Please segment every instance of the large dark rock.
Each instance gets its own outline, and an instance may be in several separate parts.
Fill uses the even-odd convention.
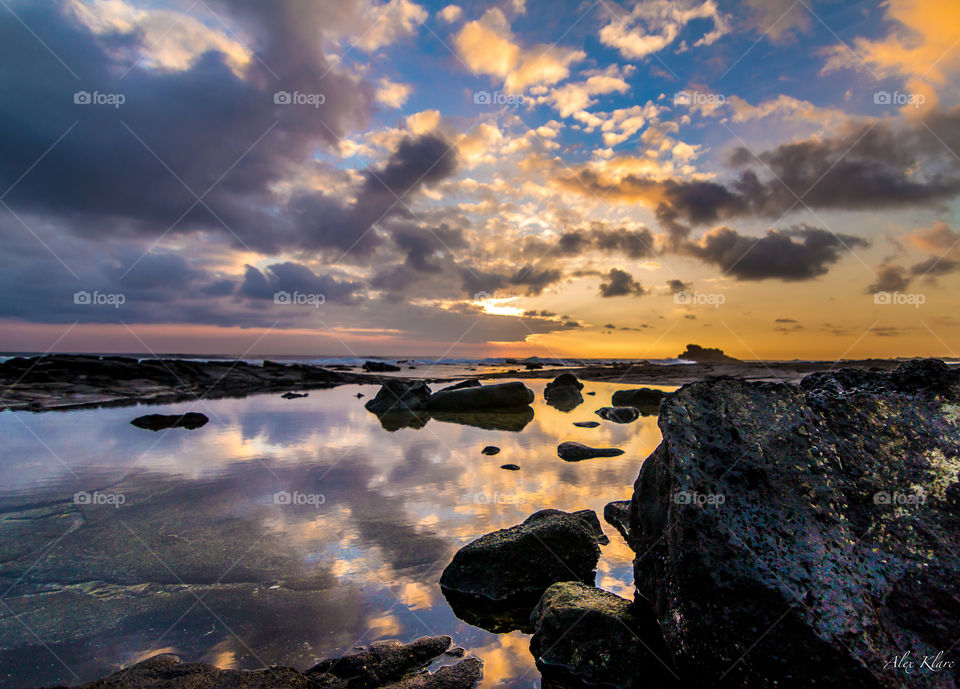
[[[362,651],[339,658],[329,659],[302,673],[287,667],[270,667],[259,670],[225,670],[203,663],[184,664],[179,657],[169,654],[157,655],[103,679],[81,685],[80,689],[409,689],[472,689],[482,677],[482,660],[469,656],[455,665],[443,667],[432,673],[425,672],[424,668],[451,648],[452,640],[448,637],[425,637],[406,644],[395,641],[379,642]]]
[[[615,527],[618,531],[628,543],[632,543],[632,537],[630,533],[630,507],[631,503],[628,499],[623,501],[616,501],[606,504],[604,510],[604,520],[608,523]]]
[[[624,407],[605,407],[598,409],[595,413],[605,420],[620,424],[631,423],[639,418],[640,413],[637,408],[630,406]]]
[[[676,358],[699,363],[736,363],[740,360],[725,355],[719,348],[707,348],[694,344],[688,344],[686,349]]]
[[[190,412],[183,414],[176,414],[168,415],[154,414],[141,416],[132,420],[131,424],[139,428],[155,431],[176,428],[184,428],[189,430],[193,430],[201,427],[209,422],[209,418],[204,414],[195,412]]]
[[[503,604],[529,603],[531,607],[550,584],[560,581],[576,580],[593,585],[600,553],[596,535],[581,515],[548,509],[533,513],[521,524],[484,535],[459,550],[440,578],[440,584],[444,591],[480,599],[484,602]]]
[[[582,390],[584,386],[572,373],[562,373],[546,385],[544,391],[544,396],[547,403],[561,411],[570,411],[583,402]]]
[[[612,404],[616,407],[633,407],[639,410],[642,415],[657,415],[661,400],[668,394],[663,391],[649,388],[640,388],[638,389],[619,390],[613,393],[612,398]]]
[[[568,441],[560,444],[557,449],[558,456],[565,461],[580,461],[593,458],[610,457],[615,457],[624,454],[624,451],[617,448],[595,448],[576,442]]]
[[[375,397],[368,401],[364,406],[367,410],[379,415],[387,414],[395,412],[415,412],[425,410],[427,401],[431,394],[429,386],[422,381],[386,380]]]
[[[363,369],[369,372],[397,372],[402,370],[400,366],[383,362],[371,361],[366,361],[363,365]]]
[[[636,553],[635,576],[638,589],[651,598],[681,672],[702,683],[716,682],[723,686],[954,687],[960,680],[956,639],[960,637],[960,482],[960,388],[958,373],[937,360],[905,363],[895,371],[841,371],[810,375],[798,385],[719,379],[686,386],[663,401],[659,421],[664,440],[642,467],[631,504],[629,537]],[[921,668],[921,662],[942,652],[941,661],[954,664],[935,672]]]
[[[558,678],[561,682],[571,678],[588,685],[608,687],[615,689],[641,689],[674,686],[677,679],[654,612],[647,602],[640,600],[632,602],[612,593],[576,582],[555,583],[547,589],[531,615],[533,631],[530,647],[538,668],[546,678]]]
[[[510,382],[499,384],[468,387],[435,392],[427,401],[427,408],[432,411],[456,412],[474,410],[518,410],[528,406],[534,400],[534,393],[521,382]]]

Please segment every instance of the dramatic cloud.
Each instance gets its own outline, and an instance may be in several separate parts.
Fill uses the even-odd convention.
[[[639,0],[630,11],[622,15],[618,12],[600,31],[600,40],[606,45],[618,49],[626,59],[640,59],[660,51],[674,43],[688,24],[697,20],[709,20],[714,28],[696,39],[694,46],[710,45],[729,31],[727,21],[713,0],[706,0],[701,4],[687,0]],[[681,43],[681,50],[687,46],[685,41]]]
[[[606,276],[607,281],[600,284],[600,295],[605,298],[631,295],[636,296],[641,296],[647,293],[645,288],[628,273],[622,270],[613,267]]]

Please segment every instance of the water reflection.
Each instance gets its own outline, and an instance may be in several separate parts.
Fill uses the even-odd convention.
[[[272,395],[145,408],[115,408],[39,414],[0,414],[0,587],[0,687],[71,684],[96,678],[156,652],[177,652],[189,659],[246,669],[274,663],[304,668],[326,657],[381,638],[448,634],[485,660],[484,686],[530,686],[540,681],[522,633],[494,634],[457,619],[435,583],[458,547],[482,534],[514,524],[540,508],[602,510],[607,501],[628,498],[641,462],[660,440],[653,416],[628,425],[604,423],[595,429],[573,427],[572,422],[596,419],[593,409],[610,404],[612,391],[626,386],[586,384],[596,395],[566,414],[543,404],[543,381],[534,381],[534,413],[507,424],[500,415],[433,415],[421,426],[389,429],[354,396],[376,394],[371,387],[343,387],[288,401]],[[632,555],[613,528],[604,526],[612,542],[603,548],[597,585],[630,596]],[[208,414],[211,423],[196,431],[145,432],[128,423],[143,412],[181,413],[190,409]],[[566,464],[556,457],[556,444],[566,440],[625,449],[623,457]],[[74,504],[76,492],[124,497],[122,502]],[[495,458],[479,454],[486,444],[503,448]],[[499,469],[506,462],[522,466],[517,473]]]

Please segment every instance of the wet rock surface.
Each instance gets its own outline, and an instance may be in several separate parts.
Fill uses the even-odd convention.
[[[183,663],[179,657],[169,654],[157,655],[103,679],[81,685],[81,689],[371,689],[381,688],[402,689],[472,689],[482,677],[482,661],[474,657],[467,657],[454,665],[442,667],[434,672],[425,672],[424,668],[452,648],[451,637],[422,637],[407,644],[396,641],[379,642],[357,653],[326,660],[302,673],[288,667],[271,667],[254,671],[221,669],[204,663]]]
[[[534,392],[519,381],[499,384],[470,386],[461,388],[438,391],[430,396],[426,406],[427,410],[442,412],[453,412],[475,410],[516,410],[529,406],[534,399]]]
[[[427,402],[431,394],[429,386],[422,381],[386,380],[382,385],[375,397],[370,400],[364,405],[367,410],[379,415],[409,411],[416,412],[425,410]]]
[[[139,428],[156,431],[175,428],[183,428],[189,430],[194,430],[203,426],[209,422],[209,418],[205,414],[194,412],[189,412],[184,414],[163,415],[157,414],[146,415],[132,419],[131,424]]]
[[[960,483],[960,386],[958,372],[935,360],[904,363],[894,371],[843,370],[807,376],[799,386],[720,379],[686,386],[663,402],[659,422],[664,440],[641,468],[630,507],[629,540],[636,553],[635,574],[638,591],[651,598],[681,675],[725,686],[954,687],[960,679],[955,641],[960,635]],[[940,655],[940,671],[917,671],[923,660]],[[915,670],[908,675],[896,658],[912,661]]]
[[[615,527],[618,531],[629,544],[633,541],[630,532],[630,507],[631,503],[628,499],[623,501],[615,501],[607,504],[604,509],[604,520],[608,523]]]
[[[572,678],[587,685],[609,687],[615,689],[652,688],[676,686],[676,676],[655,615],[649,604],[641,600],[633,602],[606,591],[577,582],[555,583],[547,589],[531,615],[533,634],[529,647],[545,679],[563,682]]]
[[[624,454],[623,450],[615,448],[594,448],[581,443],[569,441],[560,444],[557,449],[558,456],[565,461],[575,462],[594,458],[615,457]]]
[[[598,409],[595,413],[605,420],[616,423],[624,424],[636,421],[641,414],[637,408],[630,406],[624,407],[605,407]]]
[[[0,408],[27,409],[37,411],[109,405],[128,405],[140,402],[163,403],[190,400],[241,396],[252,393],[327,388],[343,384],[379,382],[379,378],[368,375],[336,371],[322,367],[296,364],[283,365],[268,361],[260,365],[239,361],[201,361],[185,359],[138,359],[130,357],[82,355],[46,355],[38,357],[14,357],[0,364],[0,387],[4,392]]]
[[[625,406],[637,408],[642,415],[655,415],[658,413],[661,400],[668,394],[663,391],[649,388],[638,388],[640,389],[619,390],[613,393],[612,398],[612,405],[616,407],[625,407]]]
[[[581,422],[574,422],[573,425],[577,427],[586,428],[595,428],[601,425],[599,422],[593,421],[583,421]]]
[[[521,524],[484,535],[459,550],[440,578],[440,584],[445,593],[475,598],[478,604],[493,603],[510,605],[528,603],[532,606],[549,585],[558,581],[576,580],[593,585],[600,553],[596,534],[581,513],[570,513],[548,509],[533,513]]]

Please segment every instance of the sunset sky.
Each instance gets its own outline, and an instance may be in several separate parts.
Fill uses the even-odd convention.
[[[842,358],[960,354],[960,1],[713,0],[420,2],[409,0],[0,0],[0,350],[322,355],[670,357],[693,341],[744,358]]]

